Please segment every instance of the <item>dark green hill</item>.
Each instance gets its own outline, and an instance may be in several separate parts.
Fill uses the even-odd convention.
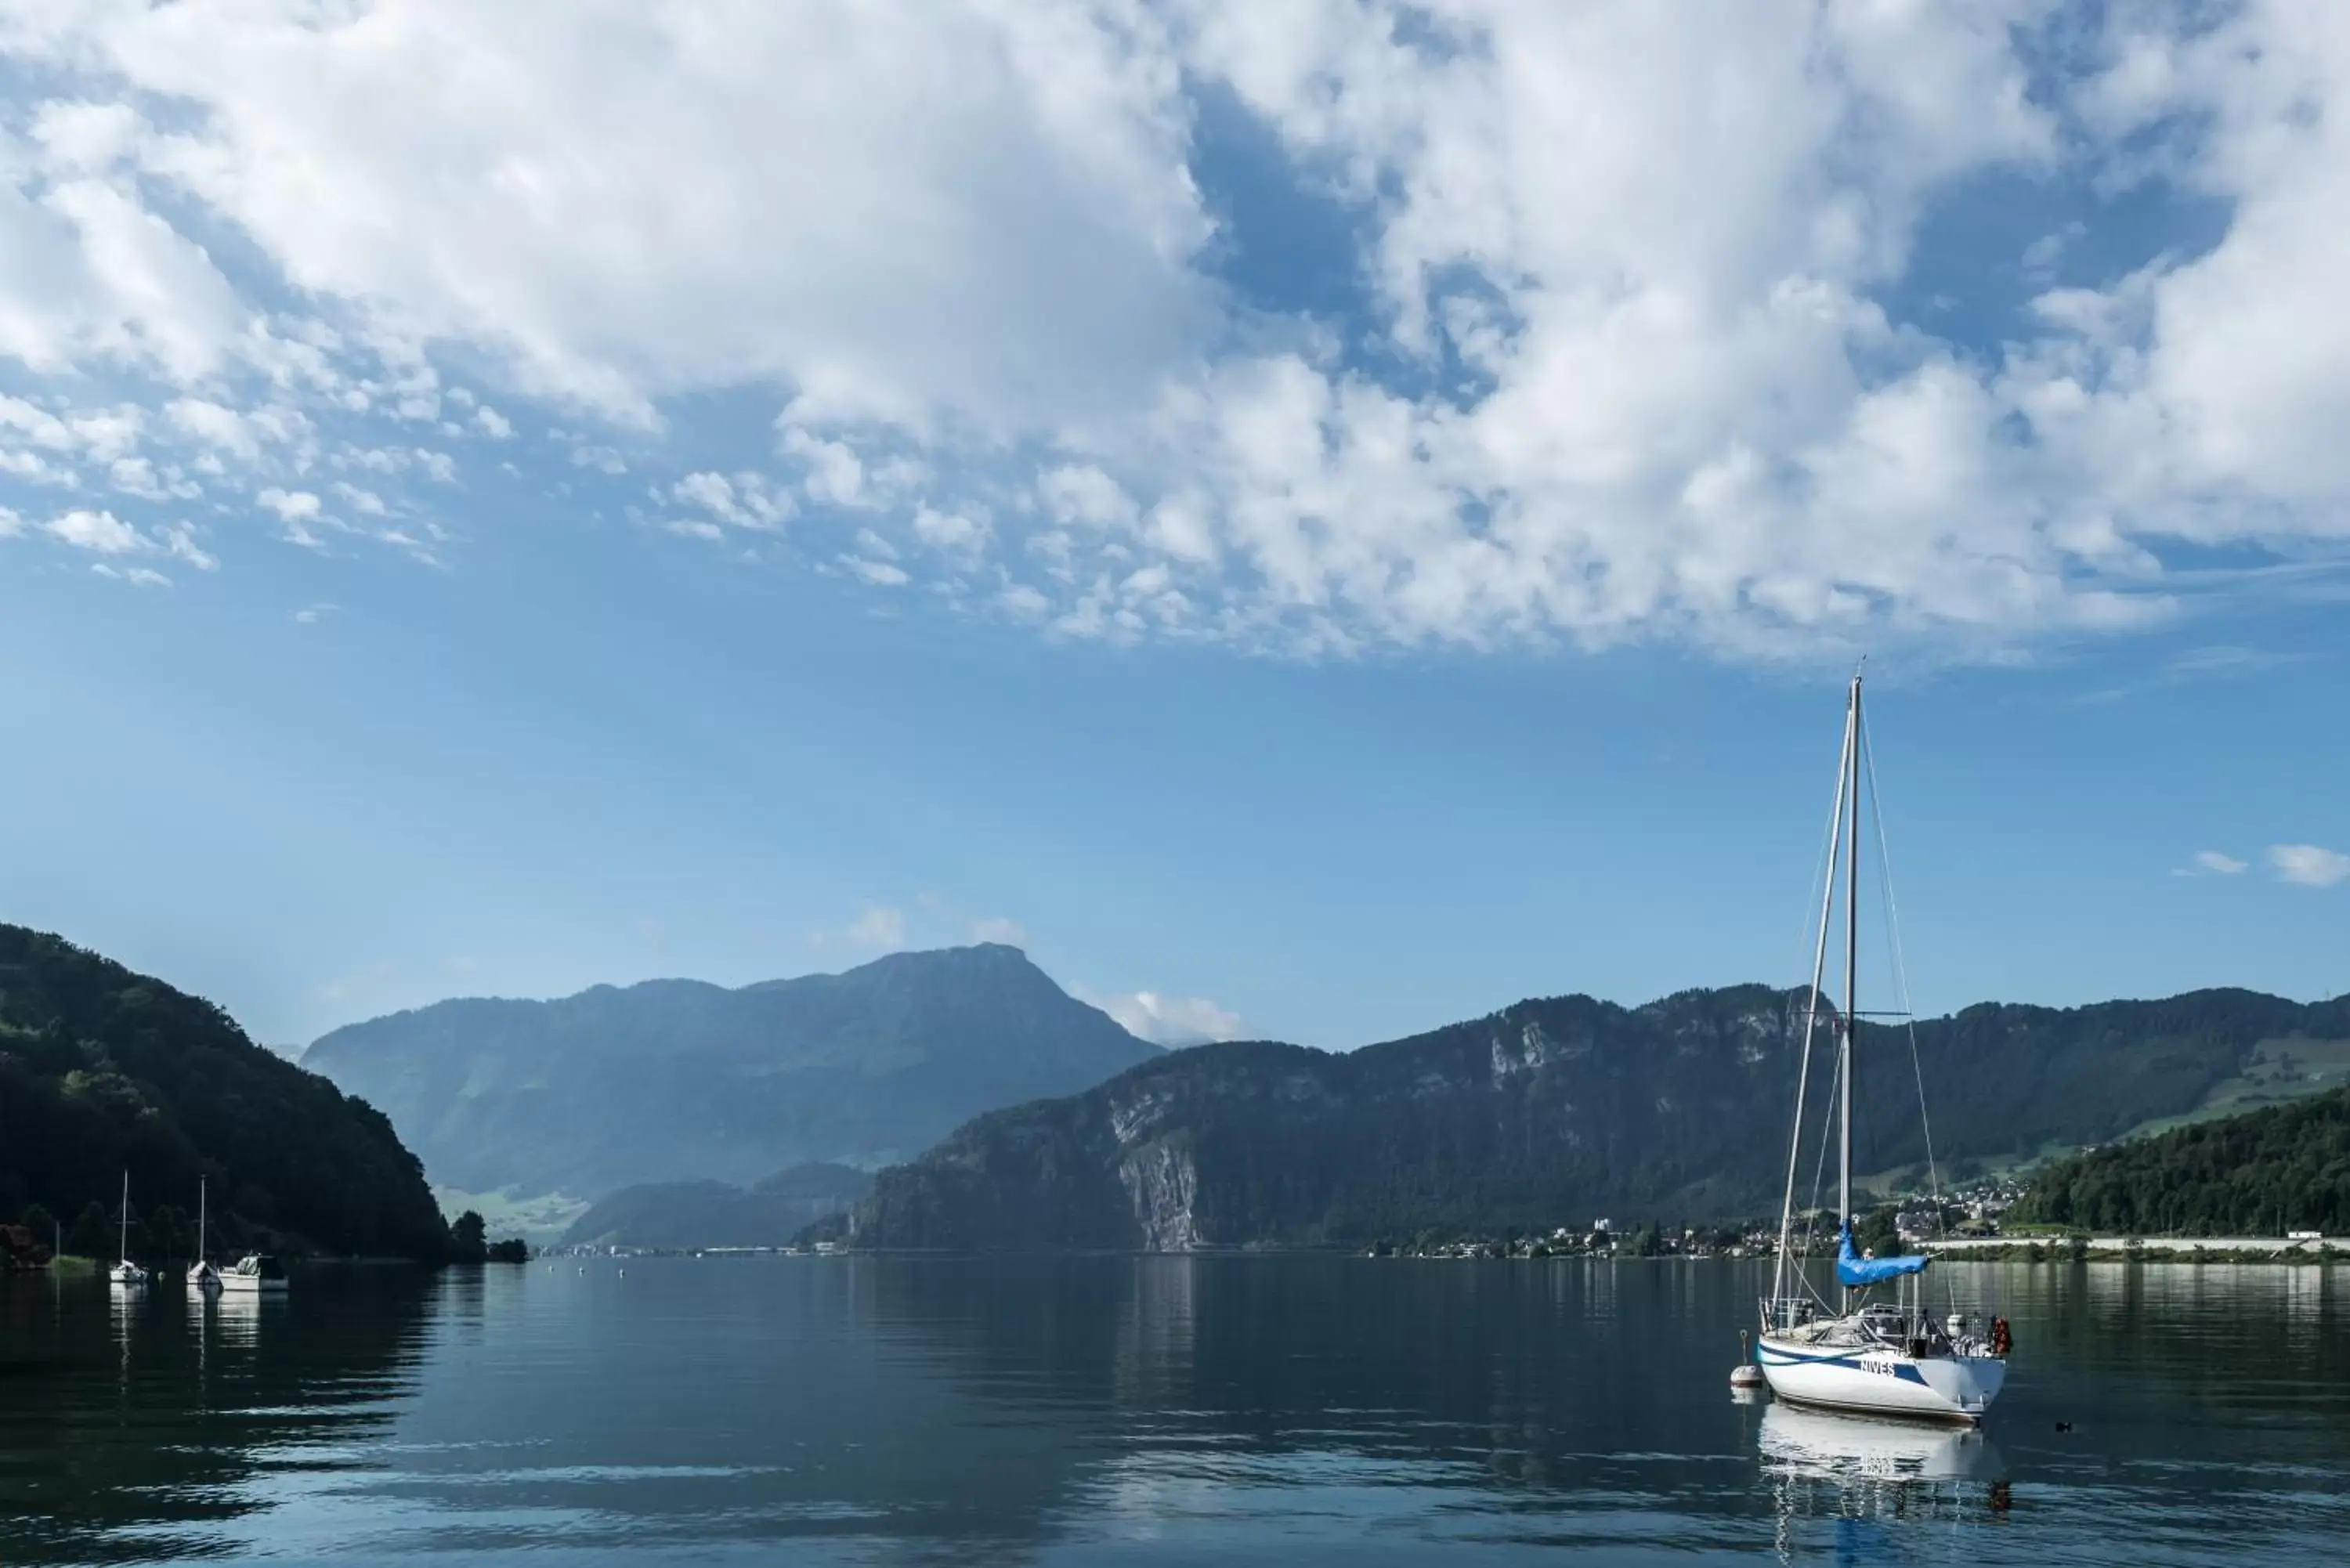
[[[2275,1234],[2282,1231],[2314,1230],[2335,1235],[2350,1232],[2350,1089],[2088,1151],[2054,1163],[2041,1172],[2012,1217],[2022,1221],[2061,1224],[2108,1234],[2206,1236]]]
[[[816,1220],[842,1213],[871,1189],[870,1174],[837,1164],[811,1164],[783,1170],[749,1189],[712,1181],[643,1184],[621,1189],[597,1202],[562,1236],[560,1245],[619,1246],[649,1249],[779,1246]]]
[[[1484,1019],[1339,1055],[1266,1042],[1212,1045],[1170,1054],[1083,1095],[979,1117],[914,1164],[883,1172],[848,1226],[858,1244],[887,1247],[1179,1249],[1199,1245],[1352,1243],[1420,1231],[1588,1224],[1593,1218],[1725,1219],[1776,1210],[1800,1040],[1792,994],[1749,986],[1683,993],[1633,1010],[1580,996],[1523,1002]],[[1948,1166],[2106,1139],[2152,1118],[2186,1113],[2243,1070],[2267,1041],[2350,1038],[2350,998],[2309,1007],[2241,991],[2064,1010],[1987,1004],[1917,1025],[1915,1069],[1908,1030],[1864,1024],[1858,1033],[1859,1168],[1894,1171],[1924,1159],[1916,1078],[1924,1079],[1940,1158]]]
[[[1067,994],[1014,948],[983,946],[893,955],[848,971],[730,989],[685,980],[597,988],[555,1002],[456,1000],[338,1030],[311,1045],[303,1063],[383,1108],[439,1182],[470,1191],[598,1197],[634,1184],[697,1179],[743,1184],[791,1165],[827,1161],[867,1165],[912,1157],[971,1116],[990,1108],[1081,1090],[1160,1052]]]
[[[71,1222],[92,1203],[114,1210],[127,1167],[135,1211],[161,1220],[168,1205],[193,1219],[200,1175],[209,1177],[216,1249],[249,1239],[289,1250],[314,1248],[345,1253],[440,1258],[448,1235],[417,1162],[377,1110],[251,1041],[220,1008],[47,934],[0,924],[0,1211],[12,1220],[32,1202]]]

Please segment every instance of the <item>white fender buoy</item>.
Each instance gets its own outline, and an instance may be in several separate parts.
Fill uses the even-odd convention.
[[[1761,1368],[1752,1359],[1749,1331],[1741,1330],[1742,1357],[1740,1364],[1733,1368],[1730,1376],[1731,1387],[1736,1391],[1752,1391],[1763,1387],[1766,1381]]]

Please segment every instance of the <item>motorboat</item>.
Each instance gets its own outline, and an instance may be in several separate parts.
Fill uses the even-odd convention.
[[[242,1294],[281,1293],[288,1289],[288,1281],[283,1266],[273,1255],[255,1253],[246,1255],[219,1275],[224,1293]]]

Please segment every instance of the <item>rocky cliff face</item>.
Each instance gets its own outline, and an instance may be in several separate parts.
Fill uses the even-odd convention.
[[[1687,992],[1632,1010],[1579,996],[1523,1002],[1486,1018],[1340,1055],[1265,1042],[1201,1046],[1145,1064],[1084,1095],[994,1114],[967,1125],[916,1163],[883,1172],[848,1226],[853,1243],[881,1248],[1185,1250],[1230,1245],[1348,1243],[1425,1229],[1584,1226],[1597,1215],[1671,1220],[1759,1214],[1778,1205],[1801,1039],[1800,995],[1751,986]],[[1908,1031],[1861,1027],[1857,1154],[1863,1172],[1892,1171],[1925,1158],[1915,1082],[1924,1077],[1943,1162],[2112,1137],[2150,1116],[2178,1114],[2239,1070],[2265,1039],[2350,1037],[2350,999],[2309,1008],[2245,992],[2204,992],[2160,1002],[2110,1003],[2074,1011],[1987,1006],[1918,1025],[1913,1070]],[[1812,1106],[1820,1107],[1831,1054],[1823,1030]]]

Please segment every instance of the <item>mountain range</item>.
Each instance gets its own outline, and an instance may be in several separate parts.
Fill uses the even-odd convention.
[[[134,1207],[156,1248],[192,1246],[200,1180],[209,1185],[210,1246],[217,1253],[246,1243],[283,1250],[440,1259],[450,1240],[419,1165],[380,1113],[255,1043],[217,1006],[48,934],[0,924],[0,1214],[14,1222],[31,1204],[75,1227],[76,1245],[113,1254],[120,1185],[127,1171]],[[177,1252],[145,1254],[178,1262]]]
[[[788,1168],[824,1161],[868,1168],[916,1156],[969,1117],[992,1108],[1076,1092],[1161,1054],[1098,1010],[1072,998],[1012,946],[988,945],[891,955],[845,972],[727,988],[682,979],[598,987],[557,1001],[454,1000],[339,1029],[313,1043],[302,1063],[383,1110],[439,1183],[473,1193],[561,1194],[589,1201],[635,1185],[696,1180],[746,1186]]]
[[[1579,996],[1525,1002],[1482,1019],[1341,1054],[1263,1041],[1201,1046],[1149,1061],[1082,1094],[980,1116],[918,1160],[882,1173],[844,1227],[855,1245],[883,1248],[1183,1250],[1218,1245],[1353,1243],[1422,1231],[1586,1224],[1596,1216],[1699,1220],[1775,1211],[1785,1178],[1788,1124],[1800,1036],[1799,994],[1753,985],[1685,992],[1633,1009]],[[2350,997],[2308,1006],[2245,991],[2221,990],[2064,1010],[1987,1003],[1908,1028],[1862,1023],[1856,1032],[1856,1162],[1881,1187],[1915,1178],[1928,1157],[1920,1086],[1945,1176],[2113,1138],[2158,1123],[2323,1088],[2350,1064]],[[1818,1051],[1808,1120],[1824,1112],[1829,1051]],[[1801,1198],[1819,1190],[1823,1171],[1806,1156]]]
[[[643,1184],[620,1189],[596,1202],[559,1237],[560,1245],[618,1246],[639,1249],[680,1249],[707,1247],[771,1247],[786,1243],[809,1225],[845,1211],[871,1189],[870,1173],[837,1164],[813,1164],[781,1171],[746,1189],[710,1180]]]

